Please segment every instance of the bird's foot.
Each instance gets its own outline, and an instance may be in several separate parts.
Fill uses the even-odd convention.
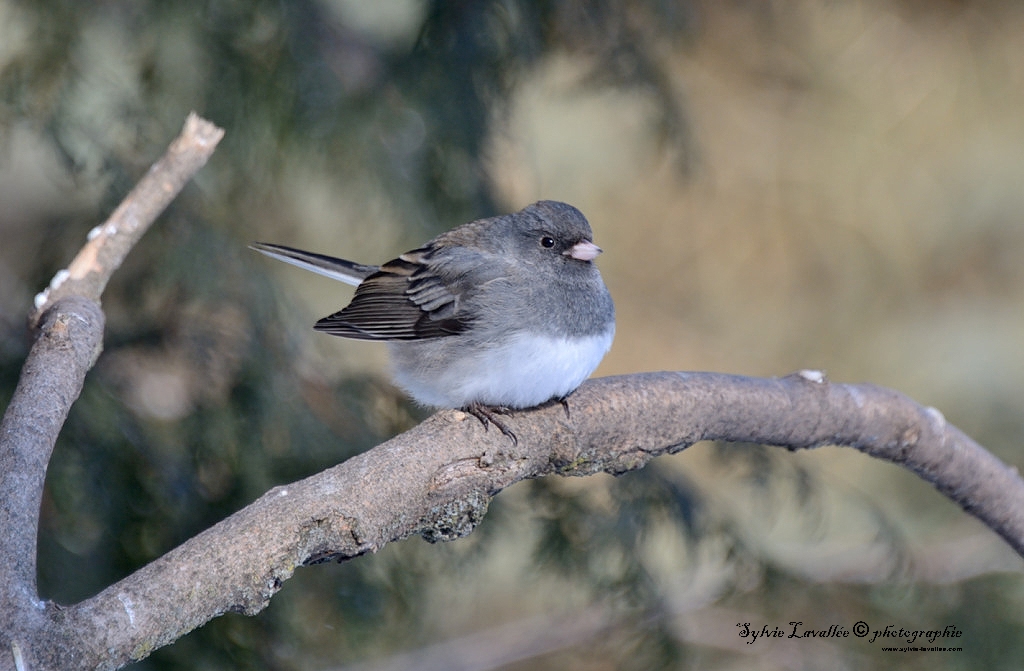
[[[487,431],[490,424],[494,424],[503,434],[509,438],[514,445],[518,445],[518,439],[516,435],[507,425],[504,421],[499,419],[498,416],[509,416],[513,414],[512,408],[501,406],[489,406],[478,403],[474,403],[467,406],[464,410],[478,419]]]
[[[543,403],[539,407],[552,407],[555,403],[560,404],[564,412],[566,419],[571,419],[569,404],[567,399],[571,392],[570,393],[560,397],[554,397]]]
[[[569,404],[567,399],[568,395],[561,397],[557,399],[558,403],[562,406],[566,417],[566,419],[571,419],[570,414]]]

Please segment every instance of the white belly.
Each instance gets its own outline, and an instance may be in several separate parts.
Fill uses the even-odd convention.
[[[459,408],[473,403],[514,408],[531,407],[566,395],[575,389],[592,373],[610,347],[615,333],[613,327],[603,334],[580,338],[564,338],[516,334],[486,347],[457,347],[454,338],[414,343],[391,343],[396,382],[419,403],[429,406]],[[457,357],[451,353],[463,349]]]

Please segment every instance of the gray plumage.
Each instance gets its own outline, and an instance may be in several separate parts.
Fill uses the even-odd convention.
[[[570,393],[595,368],[610,345],[614,330],[614,306],[593,259],[601,250],[591,243],[592,231],[585,217],[575,207],[555,201],[541,201],[513,214],[474,221],[437,236],[426,244],[378,267],[276,245],[253,244],[262,253],[348,283],[359,283],[350,305],[316,323],[315,329],[347,338],[388,341],[396,379],[417,401],[431,406],[458,407],[477,404],[524,408]]]

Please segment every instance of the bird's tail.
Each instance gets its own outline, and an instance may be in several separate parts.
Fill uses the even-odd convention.
[[[270,257],[357,287],[365,278],[379,270],[379,266],[354,263],[350,261],[316,253],[310,252],[275,244],[253,242],[249,247]]]

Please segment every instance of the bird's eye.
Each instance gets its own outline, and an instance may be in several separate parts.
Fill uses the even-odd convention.
[[[545,248],[549,249],[555,247],[555,241],[552,237],[548,236],[543,236],[540,240],[540,244]]]

